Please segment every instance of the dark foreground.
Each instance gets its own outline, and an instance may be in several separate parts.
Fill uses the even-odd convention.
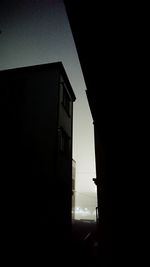
[[[74,220],[72,223],[72,233],[68,238],[59,230],[56,234],[54,229],[42,228],[35,226],[30,227],[20,226],[10,227],[3,231],[4,240],[3,245],[3,250],[2,254],[5,259],[5,263],[10,262],[16,266],[79,266],[94,266],[92,267],[99,266],[98,244],[97,239],[96,223],[92,221],[80,221]]]

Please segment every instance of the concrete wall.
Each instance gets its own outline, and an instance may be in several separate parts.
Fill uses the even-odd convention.
[[[71,216],[72,200],[71,202],[72,196],[72,132],[73,110],[73,105],[71,97],[70,100],[70,115],[68,115],[63,105],[63,89],[60,82],[64,81],[65,83],[65,79],[66,78],[61,75],[60,76],[59,96],[58,127],[58,128],[63,130],[68,137],[68,155],[61,151],[60,150],[59,143],[58,146],[57,175],[59,185],[57,189],[58,195],[57,193],[58,199],[59,215],[62,220],[60,220],[60,222],[67,226],[68,230],[71,224]],[[69,92],[70,87],[67,87]]]
[[[12,218],[16,223],[21,222],[39,222],[41,215],[47,216],[49,211],[49,215],[53,218],[53,211],[55,203],[56,185],[55,175],[56,165],[57,126],[58,90],[58,70],[51,68],[47,70],[33,69],[24,69],[0,72],[1,90],[1,147],[2,166],[1,171],[1,175],[4,198],[5,209],[8,217]]]

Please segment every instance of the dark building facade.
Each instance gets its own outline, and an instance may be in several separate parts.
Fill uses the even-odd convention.
[[[64,2],[77,50],[87,89],[87,96],[93,119],[94,126],[96,165],[96,177],[94,180],[97,186],[98,206],[98,228],[99,250],[99,259],[98,264],[101,266],[112,266],[112,181],[115,181],[114,176],[114,166],[112,162],[115,157],[114,153],[115,149],[110,148],[113,143],[114,145],[114,133],[115,129],[114,120],[114,99],[116,88],[119,83],[118,75],[120,75],[119,66],[116,55],[116,51],[120,52],[119,43],[116,42],[116,32],[118,23],[113,14],[114,6],[103,3],[95,2],[93,4],[90,2],[83,3],[73,0],[64,0]],[[114,84],[115,90],[111,89]]]
[[[17,224],[35,225],[46,224],[46,227],[53,228],[59,232],[63,232],[71,226],[72,185],[72,137],[73,115],[73,103],[75,100],[75,96],[61,61],[55,63],[39,65],[7,70],[0,71],[1,93],[1,175],[4,198],[5,213],[7,220]]]
[[[76,162],[73,158],[72,161],[72,219],[75,219],[75,205],[76,191],[75,192],[76,186]]]

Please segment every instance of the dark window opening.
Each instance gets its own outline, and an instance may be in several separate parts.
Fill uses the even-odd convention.
[[[65,83],[63,81],[62,85],[63,91],[62,103],[64,107],[64,108],[69,116],[70,116],[70,97],[69,97]]]
[[[64,128],[60,128],[59,131],[59,150],[67,159],[69,156],[69,143],[70,139],[69,137],[63,129]]]

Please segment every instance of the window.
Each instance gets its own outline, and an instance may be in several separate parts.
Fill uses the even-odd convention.
[[[64,128],[60,128],[59,131],[59,150],[67,159],[69,156],[69,142],[70,138],[69,137],[63,129]]]
[[[68,115],[70,115],[70,98],[67,91],[66,85],[63,81],[62,83],[63,95],[62,99],[62,103]]]

